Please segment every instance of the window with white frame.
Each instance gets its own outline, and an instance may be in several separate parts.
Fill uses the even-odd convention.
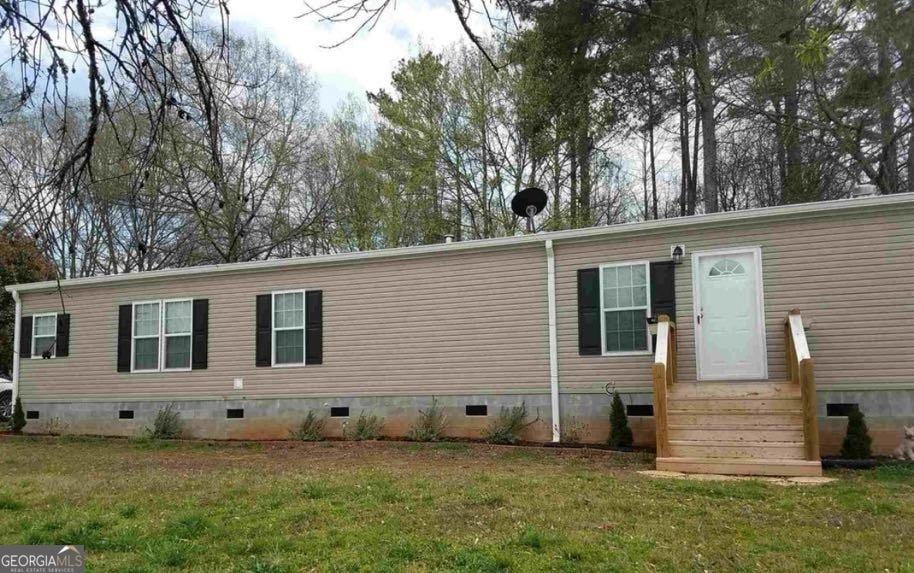
[[[36,358],[42,358],[47,352],[49,357],[54,357],[56,353],[57,317],[56,313],[49,314],[34,315],[33,320],[32,347],[31,357]]]
[[[192,313],[193,309],[192,299],[178,300],[153,301],[133,303],[133,333],[132,372],[142,372],[168,370],[186,370],[191,368]]]
[[[304,291],[273,292],[273,319],[272,323],[273,359],[273,365],[294,365],[303,364],[305,360],[305,336]]]
[[[193,304],[191,300],[182,300],[178,301],[164,301],[164,359],[163,370],[191,369],[191,351]]]
[[[601,317],[604,354],[649,352],[651,343],[647,320],[650,311],[649,274],[649,266],[647,262],[639,262],[601,266]]]

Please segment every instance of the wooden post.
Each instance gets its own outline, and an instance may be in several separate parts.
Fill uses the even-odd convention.
[[[784,335],[785,361],[788,380],[795,382],[797,382],[796,371],[796,359],[792,337],[791,327],[789,319],[784,324]]]
[[[802,361],[799,366],[802,402],[803,406],[804,440],[806,459],[810,461],[820,461],[819,432],[817,414],[817,406],[816,389],[812,358],[807,358]]]
[[[670,364],[675,358],[673,330],[674,326],[667,315],[659,315],[657,326],[657,346],[655,350],[655,360],[652,368],[654,391],[654,414],[657,450],[657,457],[668,457],[667,389],[675,380],[675,366]]]
[[[791,381],[798,383],[801,391],[805,458],[810,461],[820,461],[819,429],[818,425],[816,388],[814,374],[813,361],[810,355],[801,315],[799,309],[792,309],[788,314],[785,324],[785,357],[787,364],[787,368]]]
[[[653,366],[654,406],[654,413],[656,440],[657,457],[667,457],[667,445],[668,441],[667,430],[667,401],[666,397],[667,383],[667,376],[666,367],[662,364],[656,362]]]

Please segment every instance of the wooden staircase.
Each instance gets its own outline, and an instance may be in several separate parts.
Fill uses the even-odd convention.
[[[811,360],[808,356],[799,313],[793,310],[786,323],[785,338],[788,342],[788,358],[795,366],[790,369],[791,380],[772,382],[703,382],[681,383],[675,380],[675,325],[662,317],[658,327],[658,344],[654,367],[655,421],[657,425],[657,469],[693,473],[781,476],[820,476],[822,471],[818,450],[818,434],[815,415],[815,391]],[[791,324],[791,317],[798,325],[801,341],[794,341],[796,324]]]

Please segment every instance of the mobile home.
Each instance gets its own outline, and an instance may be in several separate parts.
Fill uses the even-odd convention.
[[[435,401],[448,412],[450,435],[477,438],[500,408],[525,404],[530,422],[524,437],[532,441],[559,441],[570,435],[591,443],[607,440],[610,389],[622,393],[637,443],[658,448],[658,467],[696,471],[813,475],[820,472],[819,455],[838,449],[850,407],[865,412],[877,452],[889,452],[900,440],[902,423],[914,421],[914,353],[906,350],[914,335],[914,194],[901,194],[723,213],[520,236],[353,253],[122,274],[9,286],[17,302],[14,383],[28,416],[26,432],[60,431],[101,435],[134,435],[169,403],[179,411],[189,436],[224,439],[283,439],[310,409],[328,417],[328,431],[339,436],[361,411],[382,417],[387,436],[404,436],[418,413]]]

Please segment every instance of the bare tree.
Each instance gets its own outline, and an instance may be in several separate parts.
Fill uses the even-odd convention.
[[[212,79],[196,40],[201,31],[220,30],[223,39],[227,30],[229,13],[226,0],[64,0],[56,3],[39,0],[0,0],[0,39],[8,45],[7,57],[0,61],[0,72],[18,80],[18,106],[37,109],[47,138],[55,143],[41,184],[57,204],[66,200],[63,194],[78,192],[84,180],[94,181],[92,158],[102,129],[106,127],[116,130],[118,141],[133,143],[123,146],[132,153],[141,154],[131,162],[141,168],[151,162],[160,144],[165,123],[175,116],[190,118],[201,127],[212,144],[214,165],[220,160],[217,150],[220,126]],[[84,91],[86,107],[83,121],[72,121],[77,110],[72,93]],[[181,51],[194,72],[188,76],[177,75],[175,52]],[[138,125],[117,124],[115,119],[126,106],[137,114]],[[141,178],[134,174],[129,183],[138,188]],[[194,108],[185,102],[193,95]],[[224,55],[224,44],[218,54]]]

